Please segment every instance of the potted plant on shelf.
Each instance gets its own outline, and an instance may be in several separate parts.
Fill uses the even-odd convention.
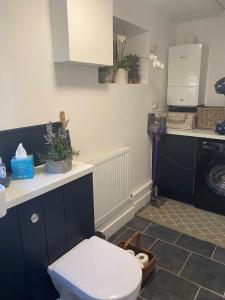
[[[130,68],[131,62],[128,55],[127,57],[125,54],[126,46],[126,40],[127,40],[125,35],[121,34],[116,36],[116,44],[117,58],[115,63],[114,64],[115,76],[114,81],[115,83],[124,84],[128,83],[128,72]]]
[[[44,154],[39,155],[40,160],[46,164],[46,172],[52,174],[56,174],[68,172],[72,169],[72,160],[73,156],[77,157],[79,155],[79,151],[74,151],[72,148],[69,133],[67,129],[68,123],[70,121],[65,119],[65,113],[61,111],[60,116],[61,125],[57,132],[54,132],[53,127],[51,121],[46,125],[46,129],[47,133],[44,137],[46,142],[46,150]]]

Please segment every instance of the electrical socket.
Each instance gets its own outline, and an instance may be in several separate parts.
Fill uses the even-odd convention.
[[[159,102],[153,102],[152,105],[152,110],[155,111],[159,110]]]

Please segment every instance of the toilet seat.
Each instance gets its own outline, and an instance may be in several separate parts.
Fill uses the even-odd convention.
[[[134,291],[140,287],[142,276],[141,268],[136,258],[129,253],[118,247],[95,236],[84,241],[64,255],[55,262],[48,268],[48,272],[59,278],[67,286],[69,290],[82,299],[91,299],[96,300],[105,299],[129,299],[129,297]]]

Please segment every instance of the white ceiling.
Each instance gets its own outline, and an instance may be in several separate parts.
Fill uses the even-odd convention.
[[[147,3],[156,11],[160,14],[177,23],[191,21],[206,18],[220,16],[224,14],[225,10],[225,0],[143,0]]]

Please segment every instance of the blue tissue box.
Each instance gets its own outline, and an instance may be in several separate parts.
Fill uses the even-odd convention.
[[[33,155],[29,155],[25,158],[16,159],[16,157],[13,157],[11,160],[12,177],[14,180],[23,179],[29,179],[34,177],[34,164]]]

